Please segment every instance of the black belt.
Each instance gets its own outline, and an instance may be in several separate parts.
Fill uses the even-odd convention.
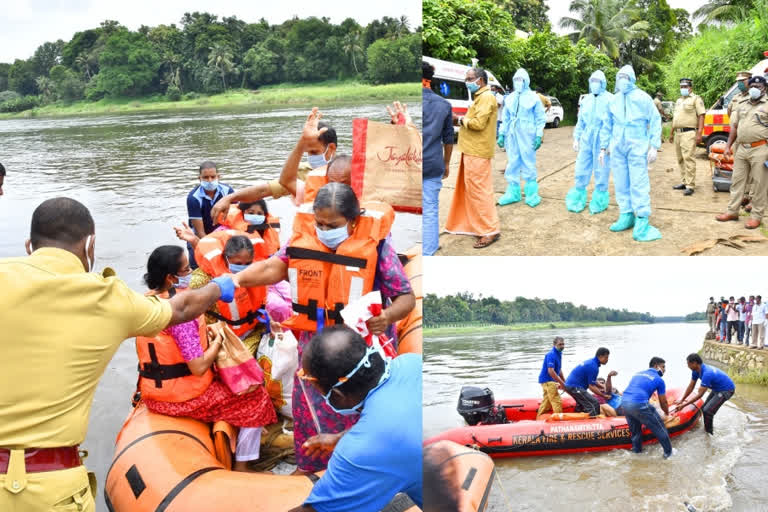
[[[293,311],[298,314],[303,314],[307,316],[309,320],[317,322],[318,318],[318,302],[313,299],[309,300],[307,305],[304,305],[293,302],[292,307]],[[343,318],[341,315],[341,311],[346,306],[342,303],[335,303],[333,309],[324,309],[325,313],[328,319],[332,320],[336,323],[343,323]]]
[[[696,130],[696,128],[677,128],[676,131],[679,132],[686,132]]]

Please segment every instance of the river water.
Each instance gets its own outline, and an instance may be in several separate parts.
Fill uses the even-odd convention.
[[[768,480],[765,463],[768,451],[768,387],[737,385],[736,395],[715,416],[715,434],[712,439],[704,433],[702,421],[692,430],[671,440],[679,454],[664,462],[659,444],[647,445],[642,456],[623,450],[591,454],[495,460],[499,479],[495,481],[488,510],[493,512],[510,511],[566,510],[571,511],[614,510],[682,511],[687,500],[699,511],[744,511],[767,510]],[[706,329],[705,324],[658,324],[553,330],[496,332],[433,336],[425,339],[424,394],[424,432],[425,438],[465,423],[455,410],[461,385],[489,386],[497,398],[538,397],[541,393],[538,377],[544,356],[556,335],[564,336],[563,370],[565,375],[577,364],[593,356],[599,346],[611,349],[609,363],[601,368],[601,377],[611,370],[619,371],[613,384],[622,391],[634,373],[646,368],[651,357],[656,355],[666,359],[665,381],[668,388],[687,387],[691,375],[685,363],[685,356],[700,349]]]
[[[214,110],[126,114],[48,119],[0,120],[0,160],[8,170],[0,203],[0,258],[23,255],[32,212],[43,200],[62,195],[79,200],[89,207],[96,223],[96,270],[109,266],[136,291],[146,291],[141,281],[149,253],[160,244],[180,244],[171,228],[186,220],[186,195],[197,182],[198,165],[205,160],[217,161],[223,181],[237,190],[259,180],[278,178],[283,162],[299,137],[310,108],[258,109],[243,107]],[[98,510],[106,510],[101,494],[114,449],[114,439],[130,409],[130,400],[136,384],[136,358],[133,340],[124,343],[110,363],[96,391],[85,448],[91,453],[86,465],[97,474],[99,485]],[[320,109],[337,132],[340,152],[351,153],[352,119],[363,117],[389,123],[389,117],[383,104],[354,104]],[[421,217],[398,213],[393,231],[395,249],[403,251],[421,241]],[[269,203],[271,213],[281,216],[283,240],[289,236],[293,206],[286,197]],[[421,104],[414,102],[409,109],[417,125],[421,124]]]

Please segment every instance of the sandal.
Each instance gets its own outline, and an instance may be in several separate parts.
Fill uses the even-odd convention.
[[[476,249],[479,249],[487,247],[492,244],[500,238],[500,234],[498,233],[492,236],[488,236],[480,237],[472,247]]]

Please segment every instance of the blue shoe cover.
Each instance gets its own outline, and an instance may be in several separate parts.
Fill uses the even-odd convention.
[[[509,184],[504,195],[499,199],[498,204],[502,206],[518,202],[521,200],[521,190],[519,185],[513,184]]]
[[[662,238],[660,231],[656,228],[650,225],[647,217],[637,217],[633,231],[633,238],[637,241],[644,242],[657,240]]]
[[[606,189],[606,191],[593,190],[592,198],[589,204],[589,210],[591,214],[596,214],[600,213],[608,208],[609,204],[609,193]]]
[[[565,204],[568,211],[578,213],[582,211],[586,207],[587,199],[587,194],[586,189],[576,187],[572,187],[568,192],[565,199]]]
[[[610,226],[610,230],[616,232],[623,231],[633,227],[635,223],[635,218],[634,214],[630,212],[631,213],[622,213],[619,218],[615,223]]]
[[[541,198],[538,193],[539,188],[538,183],[534,182],[527,182],[524,188],[525,197],[525,202],[528,206],[532,207],[536,207],[541,202]]]

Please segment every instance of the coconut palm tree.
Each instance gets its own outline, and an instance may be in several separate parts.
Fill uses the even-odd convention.
[[[396,21],[396,37],[399,37],[409,32],[409,26],[410,24],[407,16],[403,15]]]
[[[359,32],[355,31],[347,34],[344,38],[343,43],[343,50],[346,54],[350,55],[355,69],[356,73],[359,73],[358,69],[356,65],[356,60],[355,58],[356,54],[362,54],[361,36]]]
[[[217,42],[214,46],[209,47],[210,51],[208,61],[208,65],[214,67],[219,70],[225,91],[227,90],[226,77],[226,73],[232,72],[234,65],[232,61],[233,56],[228,47]]]
[[[80,53],[75,59],[75,63],[78,67],[84,71],[88,80],[92,79],[91,78],[89,62],[88,57],[84,53]]]
[[[574,41],[583,39],[596,47],[615,61],[619,58],[619,49],[620,45],[638,37],[645,37],[650,26],[647,21],[637,21],[643,14],[635,7],[633,2],[624,3],[617,0],[573,0],[568,8],[572,13],[576,13],[579,17],[563,17],[560,21],[560,27],[575,29],[567,35]]]
[[[53,94],[54,85],[51,79],[44,76],[40,76],[35,79],[35,82],[39,91],[44,97],[46,100],[50,100]]]
[[[751,9],[755,7],[754,0],[711,0],[693,12],[693,19],[702,19],[702,23],[710,23],[714,22],[725,23],[737,23],[749,17]]]

